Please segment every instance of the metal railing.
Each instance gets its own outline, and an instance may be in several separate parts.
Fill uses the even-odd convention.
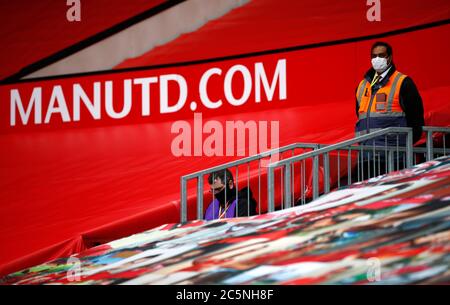
[[[393,171],[411,167],[417,163],[427,160],[433,159],[435,155],[446,155],[445,138],[445,134],[443,137],[443,148],[434,148],[432,133],[450,133],[450,128],[440,127],[424,127],[423,129],[427,134],[427,138],[426,147],[413,147],[412,128],[391,127],[377,131],[349,140],[332,145],[322,145],[320,149],[276,162],[270,164],[268,168],[268,212],[274,211],[275,202],[274,195],[275,186],[274,175],[274,170],[278,168],[283,168],[285,181],[282,186],[284,194],[282,206],[286,207],[290,207],[292,203],[291,199],[293,184],[291,180],[291,171],[292,165],[296,162],[303,162],[308,159],[312,159],[314,164],[313,169],[312,199],[316,199],[319,195],[320,191],[319,183],[318,179],[319,175],[319,158],[323,157],[323,194],[330,192],[330,156],[333,151],[337,157],[337,189],[341,187],[340,183],[341,179],[340,174],[340,155],[342,151],[346,151],[347,161],[347,176],[348,184],[360,181],[386,173]],[[352,171],[353,167],[352,160],[352,152],[356,152],[356,172]],[[399,138],[402,134],[406,134],[404,146],[399,144]],[[392,134],[396,135],[395,145],[392,145]],[[375,145],[376,142],[384,142],[383,146]],[[305,189],[301,191],[302,196],[306,193]],[[372,145],[364,145],[371,142],[375,144]],[[300,202],[305,202],[303,196]],[[379,140],[384,136],[384,141]]]
[[[426,126],[422,128],[425,133],[426,133],[427,161],[434,159],[434,155],[437,154],[442,155],[446,155],[446,134],[450,134],[450,128],[448,127],[434,127]],[[435,133],[443,133],[442,140],[443,138],[443,148],[442,150],[438,149],[437,150],[433,148],[433,141],[432,134]]]
[[[422,128],[426,135],[426,147],[413,147],[413,134],[411,128],[401,127],[392,127],[380,130],[332,145],[309,143],[296,143],[216,166],[181,177],[181,201],[180,218],[181,222],[186,222],[188,217],[187,209],[188,193],[187,185],[189,180],[196,180],[196,207],[197,219],[204,219],[204,176],[223,170],[235,168],[236,198],[239,184],[239,166],[247,166],[247,187],[250,183],[250,162],[257,162],[258,198],[259,211],[261,214],[261,182],[262,170],[267,174],[267,212],[275,211],[275,182],[280,184],[281,203],[278,205],[282,208],[288,208],[295,204],[304,204],[315,199],[321,194],[329,193],[333,186],[338,189],[344,186],[389,172],[409,167],[447,153],[445,135],[450,133],[450,127],[427,127]],[[271,163],[266,167],[261,167],[261,160],[270,157],[277,153],[281,160]],[[433,135],[437,133],[443,133],[442,144],[443,148],[433,147]],[[296,200],[295,195],[296,178],[300,179],[299,188],[300,197]],[[280,170],[280,181],[275,181],[275,170]],[[291,156],[283,158],[283,153],[292,151]],[[295,163],[300,163],[300,171],[296,171]],[[306,160],[310,161],[311,170],[307,169]],[[321,176],[323,178],[322,185],[318,184]],[[330,168],[330,161],[334,162],[334,166]],[[300,150],[300,154],[296,155],[295,150]],[[306,183],[308,172],[310,181]],[[225,190],[225,202],[227,194]]]
[[[261,171],[267,167],[261,167],[261,160],[265,158],[271,158],[275,155],[282,157],[283,152],[291,151],[293,157],[296,149],[300,149],[302,153],[306,150],[312,150],[317,149],[321,146],[318,144],[304,143],[296,143],[274,149],[238,160],[233,161],[217,166],[216,166],[190,174],[181,177],[181,197],[180,222],[187,222],[187,185],[188,181],[193,179],[197,180],[197,219],[203,219],[203,212],[204,180],[204,176],[222,170],[229,169],[235,167],[236,169],[236,175],[235,180],[237,184],[239,183],[238,166],[243,165],[250,165],[250,163],[255,161],[258,162],[258,203],[261,203],[260,193],[261,195]],[[250,176],[248,171],[247,172],[247,180],[248,184]],[[238,191],[238,187],[236,187],[236,192]],[[227,196],[226,191],[224,196]]]
[[[319,157],[323,156],[323,193],[328,193],[330,189],[329,161],[331,152],[347,151],[347,168],[349,182],[357,182],[351,179],[352,175],[352,150],[357,150],[358,181],[365,179],[364,169],[367,164],[367,176],[370,176],[370,169],[372,162],[374,166],[380,163],[379,172],[381,169],[381,159],[383,158],[385,169],[392,170],[394,164],[393,159],[397,157],[397,168],[400,168],[400,155],[405,158],[406,167],[411,167],[413,164],[413,134],[411,128],[394,127],[390,127],[335,144],[324,147],[317,150],[269,164],[267,171],[268,171],[268,212],[274,211],[275,203],[274,192],[275,188],[274,171],[276,168],[283,167],[284,175],[284,194],[283,199],[287,202],[283,202],[283,206],[288,208],[292,206],[291,196],[292,196],[291,168],[294,162],[304,162],[311,157],[313,161],[313,175],[312,196],[314,201],[319,195]],[[378,139],[384,136],[385,147],[359,145],[358,147],[354,145],[367,143],[367,141]],[[405,154],[401,154],[402,148],[398,143],[400,134],[406,135]],[[388,146],[388,135],[396,134],[396,147]],[[306,192],[304,189],[300,192],[304,196]],[[381,155],[380,149],[384,150],[384,154]],[[377,149],[379,158],[377,162]],[[367,151],[367,159],[364,158]]]

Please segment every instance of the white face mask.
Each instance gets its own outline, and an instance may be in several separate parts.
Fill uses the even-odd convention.
[[[388,66],[387,62],[387,58],[386,58],[374,57],[376,58],[372,58],[371,62],[374,69],[377,73],[381,73],[385,71],[386,70]]]

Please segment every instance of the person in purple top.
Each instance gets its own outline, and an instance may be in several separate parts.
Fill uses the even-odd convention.
[[[256,215],[256,202],[249,187],[242,188],[240,191],[236,192],[232,173],[227,168],[210,174],[208,178],[208,182],[210,186],[210,191],[213,195],[213,199],[207,208],[204,218],[206,220],[210,220],[228,218],[248,216]]]

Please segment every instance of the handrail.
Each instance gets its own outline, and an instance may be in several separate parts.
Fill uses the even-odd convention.
[[[440,127],[428,126],[424,126],[422,131],[426,132],[426,137],[427,157],[427,161],[429,161],[433,159],[433,146],[432,133],[437,132],[439,132],[450,133],[450,127]],[[444,153],[445,155],[445,135],[443,138]]]
[[[437,154],[446,154],[445,135],[443,139],[443,148],[433,148],[433,133],[450,133],[450,127],[423,126],[423,130],[426,134],[426,147],[413,147],[413,134],[411,128],[403,127],[390,127],[334,144],[302,143],[296,143],[273,149],[251,156],[236,160],[180,177],[181,191],[181,201],[180,218],[181,222],[187,221],[187,182],[191,179],[197,179],[197,219],[203,219],[203,176],[218,171],[236,167],[236,175],[238,171],[238,166],[245,164],[268,157],[290,150],[301,149],[311,149],[311,151],[271,163],[267,166],[268,196],[268,213],[275,209],[274,194],[274,172],[276,168],[283,167],[284,187],[283,195],[284,199],[283,207],[291,207],[291,178],[295,179],[291,172],[291,165],[296,162],[312,158],[312,198],[316,199],[319,194],[319,157],[323,155],[324,175],[324,193],[330,192],[329,161],[331,152],[337,151],[338,157],[338,187],[339,189],[340,165],[340,151],[347,150],[350,164],[347,168],[349,185],[352,179],[352,166],[350,151],[358,151],[358,180],[360,175],[359,160],[360,154],[364,163],[363,153],[373,152],[374,157],[379,151],[378,157],[383,156],[386,168],[386,172],[394,170],[394,157],[397,156],[397,169],[399,165],[399,153],[402,153],[403,163],[407,167],[411,167],[414,160],[431,160]],[[388,145],[385,139],[385,146],[367,145],[363,142],[384,136],[389,134],[397,134],[397,146]],[[406,134],[406,145],[399,145],[398,140],[399,134]],[[414,154],[424,154],[417,159]],[[373,166],[375,175],[375,157]],[[362,167],[362,176],[364,176],[364,171]],[[262,174],[259,172],[259,180]],[[238,176],[235,181],[238,182]]]
[[[313,143],[294,143],[282,147],[273,149],[251,156],[236,160],[186,175],[185,175],[180,178],[181,190],[181,199],[180,203],[181,207],[180,212],[180,218],[181,222],[187,222],[187,181],[191,179],[197,178],[197,219],[203,219],[203,176],[215,172],[244,164],[287,151],[298,149],[318,149],[320,145]]]
[[[324,154],[324,162],[329,163],[328,155],[331,151],[340,149],[341,150],[364,141],[373,139],[393,133],[401,134],[406,133],[406,166],[411,168],[413,159],[413,139],[412,128],[402,127],[391,127],[380,130],[331,145],[309,152],[272,163],[268,167],[268,212],[273,212],[275,207],[274,196],[274,171],[276,167],[284,166],[284,176],[285,180],[284,187],[284,197],[286,201],[285,206],[291,206],[291,185],[290,181],[291,177],[291,163],[304,160],[308,158],[313,158],[313,199],[317,199],[319,190],[318,183],[318,174],[319,156]],[[324,180],[326,185],[329,184],[329,176],[325,174]],[[328,168],[327,164],[323,167]],[[329,191],[327,188],[325,192]]]

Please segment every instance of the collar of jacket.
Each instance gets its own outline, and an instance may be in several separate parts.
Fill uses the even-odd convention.
[[[393,63],[392,62],[391,67],[385,78],[384,77],[380,84],[382,88],[386,84],[391,76],[396,70],[395,64]],[[373,68],[370,68],[366,73],[364,77],[369,83],[371,82],[376,72],[375,71]]]

